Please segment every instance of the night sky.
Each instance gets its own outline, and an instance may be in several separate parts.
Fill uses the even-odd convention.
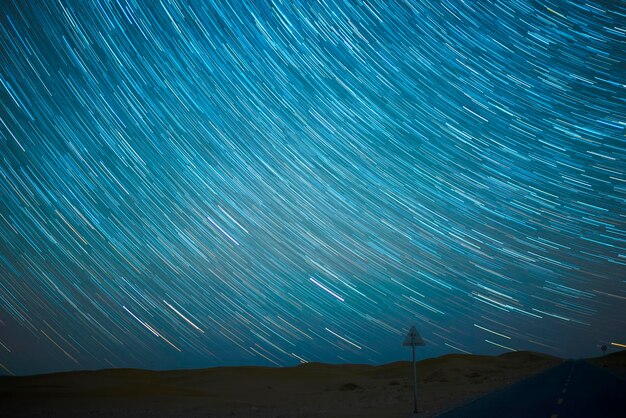
[[[506,1],[175,1],[41,1],[2,0],[0,22],[0,374],[27,374],[63,370],[126,367],[162,369],[235,365],[293,366],[302,361],[380,363],[410,358],[410,350],[400,344],[413,323],[427,342],[418,351],[419,359],[449,353],[497,354],[513,350],[535,350],[564,357],[599,356],[602,343],[617,351],[626,338],[626,4],[616,2]]]

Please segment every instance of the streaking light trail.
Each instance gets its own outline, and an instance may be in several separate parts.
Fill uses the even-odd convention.
[[[30,2],[5,0],[0,11],[0,373],[17,374],[115,367],[165,369],[236,365],[293,365],[304,361],[380,363],[406,358],[400,342],[414,323],[428,344],[418,354],[427,357],[453,352],[497,355],[505,350],[536,350],[566,358],[599,355],[599,346],[622,350],[626,318],[626,10],[625,2],[526,0],[432,1],[428,0],[360,1],[67,0]]]

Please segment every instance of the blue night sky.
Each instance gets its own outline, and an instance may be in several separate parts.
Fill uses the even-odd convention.
[[[626,342],[626,4],[618,2],[540,1],[193,1],[189,0],[37,1],[2,0],[0,25],[0,374],[27,374],[63,370],[123,367],[163,369],[233,365],[295,365],[302,361],[382,363],[410,357],[410,350],[399,346],[410,325],[415,324],[428,344],[417,352],[421,359],[452,352],[496,354],[511,350],[534,350],[565,357],[598,355],[601,343],[615,349]]]

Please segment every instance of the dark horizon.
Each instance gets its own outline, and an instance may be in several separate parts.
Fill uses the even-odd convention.
[[[27,372],[20,374],[0,374],[0,376],[10,376],[21,377],[36,376],[63,373],[86,372],[94,372],[112,370],[138,370],[160,372],[210,369],[223,367],[228,368],[253,367],[284,368],[296,367],[308,364],[318,364],[335,366],[352,365],[383,366],[399,362],[411,363],[410,349],[405,349],[401,351],[405,354],[404,357],[381,362],[362,362],[358,363],[343,361],[324,361],[296,362],[292,364],[278,365],[267,362],[252,362],[244,364],[230,363],[225,363],[202,365],[183,367],[163,368],[155,367],[137,367],[130,365],[126,365],[96,368],[81,368],[53,369],[31,373]],[[598,352],[593,355],[582,357],[562,357],[537,350],[523,350],[511,351],[505,350],[494,353],[464,353],[457,351],[444,352],[431,356],[425,356],[417,351],[416,361],[418,362],[436,359],[450,355],[499,357],[504,355],[529,353],[543,356],[552,357],[564,361],[598,359],[608,356],[626,352],[625,347],[612,346],[608,346],[606,352],[602,352],[598,346]]]
[[[32,374],[10,375],[0,375],[10,377],[32,377],[62,374],[68,374],[84,372],[131,371],[163,372],[192,371],[197,371],[220,368],[238,369],[239,368],[262,368],[277,369],[307,366],[360,366],[383,367],[398,363],[402,363],[411,364],[411,359],[405,358],[377,364],[369,363],[352,363],[338,362],[334,363],[322,362],[309,362],[290,365],[279,366],[271,364],[255,364],[239,365],[233,364],[217,365],[204,367],[156,369],[146,368],[124,367],[116,367],[93,369],[71,369]],[[540,352],[523,350],[514,352],[508,351],[493,355],[479,354],[469,354],[457,352],[444,353],[434,357],[416,358],[417,365],[421,362],[440,359],[450,356],[458,356],[470,358],[475,356],[496,358],[506,355],[520,355],[529,354],[541,357],[543,356],[562,361],[573,361],[599,359],[608,355],[626,352],[625,350],[618,350],[597,356],[586,358],[561,358]],[[410,366],[407,369],[407,375],[410,375]]]
[[[493,354],[501,351],[532,350],[566,358],[592,357],[601,345],[626,344],[626,116],[624,4],[519,1],[509,2],[400,1],[384,2],[208,2],[195,0],[94,2],[71,0],[40,4],[3,0],[0,28],[0,374],[21,374],[72,368],[195,368],[225,364],[294,365],[301,361],[383,363],[411,355],[400,343],[413,324],[427,342],[417,356],[432,357],[448,352]]]

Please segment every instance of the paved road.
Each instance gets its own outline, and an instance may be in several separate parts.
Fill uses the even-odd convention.
[[[438,418],[581,418],[601,417],[606,418],[626,418],[626,382],[584,361],[567,361],[562,364],[507,388],[495,392],[464,406],[439,416]]]

